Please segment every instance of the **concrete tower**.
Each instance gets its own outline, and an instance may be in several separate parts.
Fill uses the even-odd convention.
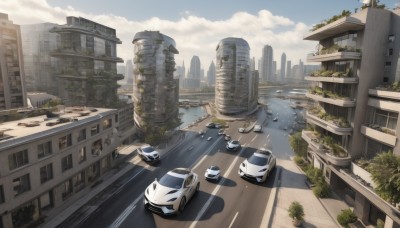
[[[260,68],[261,66],[260,73],[260,77],[262,82],[265,83],[268,81],[272,81],[273,75],[273,50],[272,46],[268,45],[263,46],[261,62]]]
[[[282,53],[281,58],[281,66],[280,70],[281,70],[280,74],[280,78],[279,79],[281,82],[285,80],[284,79],[286,75],[285,69],[286,67],[286,54],[284,53]]]

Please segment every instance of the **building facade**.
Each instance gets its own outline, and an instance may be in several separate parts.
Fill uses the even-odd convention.
[[[27,99],[26,94],[23,64],[23,55],[22,48],[20,27],[9,20],[7,14],[0,13],[0,110],[14,109],[26,107],[26,103]]]
[[[280,76],[278,80],[278,81],[283,82],[285,78],[286,74],[286,54],[284,53],[282,53],[281,57],[281,61]]]
[[[212,61],[207,72],[207,80],[208,86],[213,86],[215,85],[216,71],[215,65],[213,61]]]
[[[198,56],[193,56],[191,60],[189,71],[187,77],[189,80],[191,82],[186,85],[188,89],[200,89],[200,84],[202,76],[201,71],[201,64],[200,60]]]
[[[100,179],[102,175],[114,165],[115,149],[119,145],[118,124],[118,114],[116,110],[110,109],[64,108],[64,110],[53,114],[28,118],[16,121],[2,123],[0,131],[0,171],[1,175],[0,182],[0,227],[32,227],[45,217],[54,208],[58,207],[68,201],[74,194],[80,194],[83,189],[88,188]]]
[[[268,45],[265,45],[262,50],[262,54],[260,67],[259,69],[260,75],[260,79],[262,83],[266,83],[269,81],[273,81],[273,50],[272,46]]]
[[[220,41],[216,49],[217,53],[216,59],[216,74],[215,97],[215,106],[220,113],[227,114],[234,114],[246,112],[252,110],[257,107],[257,103],[250,99],[250,97],[255,98],[250,95],[254,89],[249,85],[256,85],[250,81],[251,74],[250,69],[250,53],[249,55],[250,47],[245,39],[229,37],[231,38],[226,38]]]
[[[116,45],[122,42],[117,38],[115,29],[102,25],[84,18],[83,17],[67,17],[67,24],[54,27],[49,31],[60,35],[60,40],[59,45],[55,51],[51,52],[51,56],[57,58],[60,63],[56,73],[58,80],[58,84],[59,96],[66,105],[76,105],[98,107],[113,107],[118,102],[117,87],[118,89],[117,81],[124,79],[123,75],[117,73],[117,69],[116,65],[123,62],[122,58],[117,57]]]
[[[157,31],[145,31],[135,34],[133,41],[134,49],[134,77],[135,83],[134,94],[134,114],[135,124],[140,128],[145,131],[150,128],[156,126],[165,126],[169,129],[179,126],[178,112],[179,90],[179,81],[174,79],[175,64],[174,55],[179,53],[176,48],[175,41],[171,38]]]
[[[399,206],[385,201],[374,191],[374,183],[369,172],[361,167],[360,161],[368,161],[381,152],[392,151],[396,156],[400,156],[400,123],[399,119],[400,105],[400,90],[394,90],[393,85],[399,81],[400,71],[398,64],[400,41],[394,37],[400,37],[400,10],[391,11],[383,9],[367,8],[359,12],[339,19],[306,35],[304,39],[318,41],[319,45],[313,54],[307,56],[308,62],[321,62],[321,70],[310,73],[305,79],[314,83],[306,95],[316,103],[307,110],[306,119],[311,128],[302,132],[302,137],[308,144],[308,160],[313,166],[323,170],[325,178],[334,190],[340,193],[348,204],[353,207],[356,215],[365,225],[376,225],[379,219],[385,222],[385,227],[400,227]]]

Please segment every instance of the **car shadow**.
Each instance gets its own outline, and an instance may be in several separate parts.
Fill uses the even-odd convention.
[[[219,177],[221,178],[217,181],[208,181],[208,182],[223,186],[229,187],[233,187],[237,186],[237,184],[234,180],[227,178],[223,177]]]

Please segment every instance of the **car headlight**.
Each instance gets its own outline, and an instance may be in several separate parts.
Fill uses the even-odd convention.
[[[259,170],[259,172],[264,172],[268,169],[266,168]]]
[[[170,210],[173,210],[173,205],[166,205],[165,207]]]
[[[176,200],[178,198],[176,197],[170,199],[166,202],[172,202]],[[171,204],[171,206],[172,206],[172,205]]]

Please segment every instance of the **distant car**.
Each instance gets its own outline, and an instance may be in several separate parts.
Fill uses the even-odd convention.
[[[217,166],[211,166],[206,170],[205,175],[206,180],[210,180],[217,181],[220,177],[220,168]]]
[[[208,141],[212,140],[212,137],[208,137],[207,140]]]
[[[206,127],[209,128],[215,128],[215,123],[211,122],[207,124]]]
[[[240,128],[237,130],[241,133],[244,133],[245,131],[245,129],[244,128]]]
[[[278,121],[278,117],[276,117],[272,120],[274,121]]]
[[[256,132],[262,132],[262,128],[261,125],[255,125],[253,131]]]
[[[265,182],[267,178],[276,166],[276,158],[270,150],[264,149],[262,148],[257,151],[250,157],[240,164],[238,173],[242,177],[259,183],[261,182]]]
[[[157,179],[146,188],[144,196],[144,204],[145,208],[153,212],[166,215],[178,214],[183,211],[188,201],[199,191],[200,185],[198,175],[190,170],[186,168],[176,168],[166,173],[158,182]]]
[[[228,142],[226,148],[227,150],[234,151],[238,150],[241,146],[239,141],[235,140],[232,140]]]
[[[206,134],[206,130],[201,130],[200,132],[199,130],[199,135],[203,135]]]
[[[219,129],[223,127],[223,125],[217,123],[216,125],[215,123],[215,128]]]
[[[155,162],[159,161],[160,157],[158,152],[152,147],[149,145],[145,145],[137,149],[138,154],[144,161],[149,162]]]
[[[224,131],[225,130],[221,129],[218,131],[218,135],[224,135]]]
[[[231,136],[229,135],[225,135],[225,139],[224,137],[225,141],[227,141],[231,140]]]

